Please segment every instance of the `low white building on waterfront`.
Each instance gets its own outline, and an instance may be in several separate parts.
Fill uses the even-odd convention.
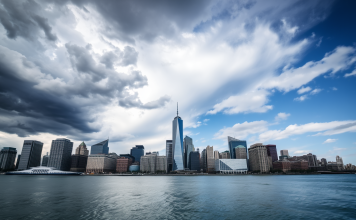
[[[239,174],[247,173],[248,169],[247,167],[247,163],[246,159],[218,159],[216,160],[215,161],[215,171],[219,173],[230,174]]]
[[[96,154],[92,154],[94,155],[89,155],[87,163],[86,172],[89,173],[102,173],[115,172],[116,168],[116,161],[117,157],[114,155]]]

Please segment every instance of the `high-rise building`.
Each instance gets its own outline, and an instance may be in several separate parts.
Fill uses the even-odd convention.
[[[253,171],[267,172],[270,170],[270,166],[268,158],[267,151],[266,147],[261,143],[257,143],[250,146],[249,150],[248,148],[249,156],[249,160],[250,164],[249,168]]]
[[[159,156],[152,154],[150,155],[143,156],[141,157],[140,166],[140,171],[143,172],[155,173],[158,172],[167,172],[166,168],[167,166],[167,161],[166,156]]]
[[[65,171],[69,171],[71,167],[71,155],[73,148],[73,141],[72,143],[69,139],[63,138],[57,138],[56,140],[52,140],[50,155],[48,162],[48,167],[53,167],[60,170]]]
[[[20,154],[19,154],[16,161],[16,165],[15,169],[17,170],[18,169],[21,156]]]
[[[206,149],[206,162],[207,164],[206,169],[207,167],[207,172],[211,172],[209,173],[215,172],[215,164],[214,155],[213,146],[207,146]]]
[[[289,155],[288,150],[280,150],[280,156],[288,156],[289,158]]]
[[[70,171],[75,172],[85,172],[87,166],[88,156],[89,155],[87,155],[76,154],[71,156],[71,164]]]
[[[214,160],[219,159],[220,155],[219,157],[219,151],[215,150],[217,151],[214,151]]]
[[[190,159],[189,161],[190,152],[194,151],[193,139],[187,136],[186,135],[183,142],[184,148],[184,166],[185,168],[189,168],[189,163]]]
[[[326,158],[321,158],[321,166],[326,167],[327,166],[327,162]]]
[[[309,153],[306,155],[308,159],[309,167],[316,167],[318,166],[317,159],[316,155],[314,155],[310,153]]]
[[[49,155],[47,151],[47,154],[42,157],[42,162],[41,166],[47,166],[48,165]]]
[[[172,140],[166,140],[166,151],[167,167],[167,172],[168,172],[172,171],[173,163],[173,159]]]
[[[87,150],[86,143],[85,145],[84,141],[76,148],[76,152],[75,155],[83,155],[88,156],[89,154],[89,150]]]
[[[172,122],[172,146],[173,154],[172,169],[173,171],[180,170],[184,170],[184,157],[183,138],[183,120],[178,115],[178,104],[177,106],[177,115]]]
[[[6,171],[11,170],[13,170],[15,167],[15,161],[17,152],[16,148],[8,147],[4,147],[0,152],[0,170]]]
[[[43,143],[38,141],[32,140],[25,140],[23,146],[21,156],[19,163],[18,170],[26,170],[32,167],[35,167],[40,166],[41,162],[41,157],[43,145]]]
[[[200,166],[200,155],[199,151],[192,151],[191,153],[190,151],[189,163],[189,167],[187,167],[191,170],[195,170],[199,172],[200,172],[201,167]]]
[[[230,154],[230,152],[228,151],[223,151],[225,152],[221,152],[219,156],[219,159],[231,159]]]
[[[343,170],[344,168],[343,161],[342,157],[338,156],[336,156],[336,161],[338,168],[338,170]]]
[[[272,158],[272,162],[276,161],[278,160],[278,156],[277,152],[276,145],[273,145],[269,144],[264,146],[266,147],[268,156],[270,156]]]
[[[235,159],[245,159],[245,160],[247,159],[247,155],[246,148],[244,146],[240,145],[236,147],[235,146],[235,150],[236,156],[235,154]]]
[[[203,170],[203,172],[206,172],[207,159],[206,156],[206,149],[203,149],[201,153],[200,164],[201,170]]]
[[[116,171],[117,157],[118,156],[107,154],[98,154],[92,155],[91,153],[88,158],[86,170],[87,173],[105,173],[114,172]]]
[[[247,156],[247,144],[245,140],[242,140],[236,139],[232,137],[228,136],[228,141],[230,153],[230,158],[232,159],[236,159],[236,153],[235,151],[236,147],[240,146],[240,145],[244,147],[245,147],[246,153]]]
[[[131,159],[124,157],[119,157],[117,158],[116,171],[118,173],[123,173],[128,172],[129,167],[132,165],[132,159],[130,158]]]
[[[136,146],[132,148],[130,152],[131,156],[135,157],[134,158],[134,162],[140,162],[141,155],[142,156],[144,156],[144,146],[142,145],[136,145]]]
[[[96,144],[91,146],[91,150],[90,154],[92,155],[97,154],[109,154],[109,150],[108,143],[109,139],[105,140]]]

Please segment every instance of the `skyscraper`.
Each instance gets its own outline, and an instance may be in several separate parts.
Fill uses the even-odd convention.
[[[173,143],[172,145],[172,140],[166,140],[166,151],[167,167],[167,172],[173,171],[172,170],[173,164],[172,166],[173,160],[173,154],[172,147]]]
[[[268,172],[270,169],[270,165],[268,159],[267,150],[265,146],[261,143],[257,143],[250,146],[250,147],[248,150],[249,153],[250,169],[253,171]]]
[[[88,157],[89,156],[85,155],[76,154],[71,156],[71,164],[70,171],[75,172],[85,172],[87,164],[88,158]]]
[[[172,122],[172,148],[173,154],[172,169],[173,171],[178,170],[184,170],[184,157],[183,138],[183,121],[178,115],[178,104],[177,106],[177,115]]]
[[[20,154],[19,154],[16,161],[16,165],[15,169],[17,170],[18,169],[21,156]]]
[[[206,172],[206,149],[203,149],[201,153],[200,162],[200,168],[204,171],[202,172]]]
[[[239,147],[245,147],[246,154],[247,156],[247,144],[245,140],[242,140],[236,139],[232,137],[228,136],[228,141],[230,153],[230,158],[232,159],[236,159],[236,155],[235,148],[240,145],[242,145]],[[247,158],[248,160],[248,155]]]
[[[142,156],[144,156],[144,146],[142,145],[137,145],[131,149],[130,152],[131,156],[135,157],[134,158],[134,161],[132,162],[140,162],[141,155]]]
[[[109,150],[108,143],[109,139],[105,140],[96,144],[91,146],[91,150],[90,154],[92,155],[97,154],[109,154]]]
[[[240,145],[236,147],[235,146],[235,150],[236,156],[235,154],[235,159],[247,159],[247,155],[246,148],[244,146]]]
[[[264,146],[267,148],[267,152],[268,156],[270,156],[272,158],[272,162],[277,161],[278,159],[277,151],[276,146],[277,145],[273,145],[269,144]]]
[[[288,150],[280,150],[280,156],[288,156],[289,158],[289,155]]]
[[[185,154],[184,166],[185,168],[189,168],[189,163],[190,159],[189,161],[190,152],[194,151],[194,147],[192,138],[191,138],[187,136],[185,136],[184,141],[184,156]]]
[[[4,147],[0,152],[0,170],[6,171],[9,170],[13,170],[15,167],[15,161],[17,152],[16,148],[8,147]]]
[[[207,172],[214,172],[215,170],[215,164],[214,155],[213,146],[207,146],[206,149],[206,158],[207,164],[206,169],[207,167]]]
[[[217,151],[214,151],[214,160],[219,159],[219,151],[215,150]]]
[[[76,153],[74,154],[79,155],[83,155],[88,156],[89,154],[89,150],[87,150],[86,143],[85,145],[84,140],[76,149]]]
[[[199,151],[192,151],[191,153],[190,151],[189,163],[189,167],[187,167],[191,170],[195,170],[199,172],[200,172],[200,155]]]
[[[42,162],[41,166],[47,166],[48,164],[49,156],[47,151],[47,154],[42,157]]]
[[[34,167],[40,166],[41,161],[41,157],[43,145],[43,143],[38,141],[32,140],[25,140],[23,146],[20,160],[18,168],[18,170],[25,170],[29,168]]]
[[[52,140],[50,155],[47,167],[53,167],[60,170],[65,171],[69,171],[71,167],[71,155],[73,147],[73,141],[72,143],[69,139],[61,138],[57,138],[56,140]]]

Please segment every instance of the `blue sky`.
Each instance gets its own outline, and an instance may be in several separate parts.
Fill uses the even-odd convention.
[[[278,150],[288,149],[291,156],[311,153],[334,162],[336,155],[343,157],[345,163],[356,163],[356,120],[355,113],[356,53],[355,2],[349,1],[156,1],[108,1],[104,3],[96,1],[0,1],[0,146],[16,147],[20,153],[24,139],[34,139],[44,142],[43,154],[49,152],[51,140],[60,137],[67,137],[73,141],[75,148],[83,141],[89,146],[110,137],[110,152],[128,153],[130,148],[137,144],[145,145],[146,151],[159,151],[165,153],[165,140],[171,139],[171,124],[176,112],[176,103],[179,102],[179,113],[184,121],[184,133],[193,138],[195,147],[203,148],[209,145],[220,151],[227,150],[227,135],[246,140],[249,146],[255,143],[276,144]]]

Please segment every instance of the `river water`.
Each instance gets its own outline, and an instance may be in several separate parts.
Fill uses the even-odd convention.
[[[143,219],[356,219],[356,175],[352,174],[342,175],[279,175],[197,176],[28,176],[0,175],[0,219]]]

